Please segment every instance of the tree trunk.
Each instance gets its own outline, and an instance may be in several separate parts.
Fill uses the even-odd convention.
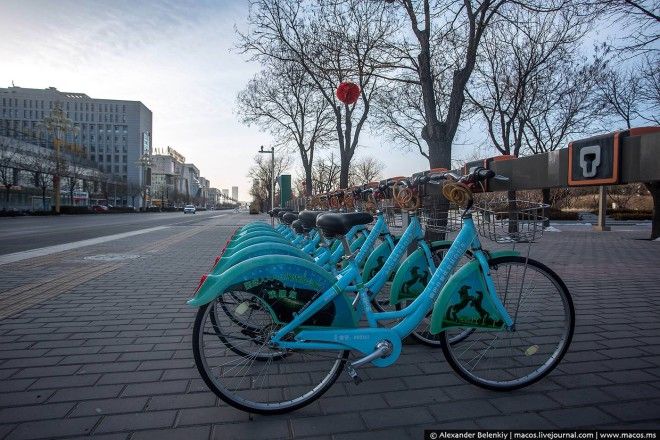
[[[341,155],[340,177],[339,186],[341,188],[347,188],[349,180],[349,169],[352,156],[347,153],[349,152],[342,152]]]
[[[551,201],[550,196],[551,198],[551,192],[550,188],[543,188],[542,191],[542,203],[549,205],[551,205]],[[552,208],[552,206],[549,207]]]
[[[313,191],[312,171],[312,167],[311,164],[307,167],[305,167],[305,196],[311,196]]]
[[[544,220],[544,222],[543,227],[546,228],[550,226],[550,220],[549,218],[550,216],[548,211],[554,208],[551,205],[551,189],[549,188],[543,188],[542,191],[542,203],[549,206],[545,212],[545,214],[548,220]]]
[[[46,211],[46,187],[42,187],[42,206],[44,211]]]
[[[509,219],[508,228],[509,233],[515,236],[518,232],[518,218],[517,209],[516,190],[508,190],[507,193],[509,214],[508,221]]]
[[[429,163],[431,168],[442,168],[451,169],[451,155],[452,141],[444,137],[439,133],[439,129],[437,127],[434,131],[436,135],[429,136],[425,139],[429,149]],[[425,128],[428,134],[429,129]]]
[[[660,181],[653,182],[648,182],[644,183],[645,186],[650,193],[653,199],[653,207],[652,222],[651,239],[654,240],[660,238]]]

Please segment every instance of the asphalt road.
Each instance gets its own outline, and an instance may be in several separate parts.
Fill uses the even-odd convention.
[[[161,226],[185,226],[197,223],[211,217],[221,215],[226,216],[237,215],[230,211],[209,211],[199,212],[193,215],[180,212],[172,213],[142,213],[118,214],[77,215],[34,217],[22,217],[0,218],[0,255],[29,250],[66,243]]]

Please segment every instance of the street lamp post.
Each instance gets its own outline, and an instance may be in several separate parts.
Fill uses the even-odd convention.
[[[40,125],[42,129],[53,134],[53,139],[55,154],[55,172],[53,176],[53,188],[55,203],[55,212],[60,213],[60,183],[62,171],[61,154],[61,143],[66,142],[66,134],[69,132],[75,132],[77,128],[71,120],[67,117],[66,113],[61,107],[60,103],[56,101],[55,107],[52,111],[50,116],[45,117]]]
[[[138,165],[141,167],[141,176],[142,178],[140,182],[142,186],[141,188],[143,203],[142,209],[146,210],[146,202],[148,186],[147,183],[147,175],[148,171],[147,170],[151,165],[151,158],[149,154],[145,153],[139,157],[136,163]]]
[[[260,148],[259,153],[271,154],[271,174],[270,178],[271,182],[271,210],[275,209],[274,208],[274,171],[275,167],[274,158],[274,146],[269,150],[264,150],[263,144]],[[271,215],[271,226],[274,226],[274,219]]]

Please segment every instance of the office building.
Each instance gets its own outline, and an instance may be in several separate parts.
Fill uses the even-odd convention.
[[[232,198],[235,200],[233,201],[238,201],[238,186],[232,186]]]
[[[138,101],[134,101],[92,98],[84,93],[62,92],[53,87],[42,89],[12,87],[0,88],[0,135],[37,145],[46,148],[53,149],[53,134],[47,135],[42,126],[43,119],[50,115],[53,109],[60,107],[73,124],[73,129],[66,135],[65,142],[79,146],[83,151],[85,156],[113,180],[142,187],[151,185],[149,165],[140,162],[140,158],[152,153],[152,113],[145,105]],[[119,204],[127,205],[127,198],[125,194]]]

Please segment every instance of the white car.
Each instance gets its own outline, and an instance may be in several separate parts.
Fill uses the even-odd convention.
[[[183,210],[184,214],[190,213],[194,214],[196,213],[196,209],[194,205],[186,205]]]

